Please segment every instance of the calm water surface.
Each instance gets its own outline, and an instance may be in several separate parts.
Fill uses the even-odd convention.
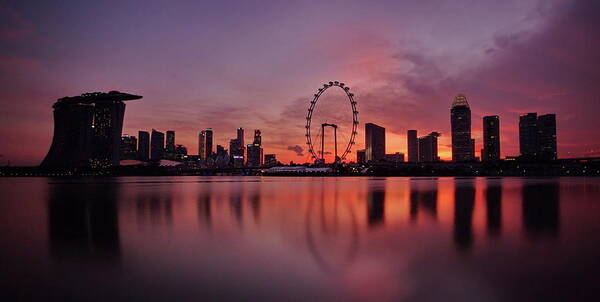
[[[92,179],[0,178],[0,297],[3,301],[24,300],[165,301],[213,301],[217,300],[276,301],[498,301],[521,300],[598,301],[600,297],[600,178],[328,178],[223,177],[125,177]]]

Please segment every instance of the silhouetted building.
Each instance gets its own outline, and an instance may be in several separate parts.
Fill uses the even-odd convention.
[[[164,146],[165,140],[164,133],[157,131],[154,128],[152,131],[151,138],[151,142],[150,159],[153,161],[159,161],[163,159],[164,159]]]
[[[520,152],[521,156],[531,158],[535,158],[538,154],[538,146],[537,137],[538,133],[537,126],[537,113],[528,113],[520,115],[519,124],[519,140]]]
[[[181,161],[186,159],[188,154],[187,149],[186,147],[180,144],[179,144],[175,146],[174,153],[174,160]]]
[[[481,155],[482,157],[482,161],[494,161],[500,159],[500,127],[499,118],[496,114],[495,116],[485,116],[483,119],[483,139],[484,147]]]
[[[138,142],[138,150],[137,148],[138,154],[137,159],[141,161],[147,161],[149,160],[150,140],[150,134],[146,131],[139,131],[138,134],[139,141]]]
[[[258,167],[262,165],[264,163],[262,162],[263,156],[263,150],[260,146],[252,144],[253,145],[247,145],[247,158],[248,160],[247,165],[250,167]]]
[[[417,162],[419,161],[418,150],[418,145],[417,130],[408,130],[407,133],[407,140],[408,158],[408,162]]]
[[[365,123],[365,144],[366,150],[365,154],[367,162],[373,161],[374,162],[384,159],[385,155],[385,143],[386,145],[385,136],[385,128],[379,126],[372,123]]]
[[[418,140],[419,158],[419,162],[435,162],[439,161],[438,150],[438,140],[437,138],[441,135],[437,132],[431,132],[429,135],[421,137]]]
[[[198,156],[200,161],[206,160],[205,149],[205,137],[206,139],[205,131],[203,130],[199,132],[198,139]]]
[[[229,148],[230,152],[231,158],[230,160],[234,167],[243,167],[245,162],[244,161],[245,156],[244,151],[245,153],[245,149],[241,144],[239,138],[235,138],[237,139],[231,139]]]
[[[208,128],[204,130],[205,141],[204,142],[204,158],[207,159],[211,158],[213,154],[213,132],[212,128]]]
[[[165,155],[166,159],[173,160],[175,157],[175,131],[170,130],[166,132],[166,138]]]
[[[120,145],[125,106],[123,101],[139,99],[143,97],[114,91],[106,93],[85,93],[80,96],[60,98],[53,106],[54,110],[54,134],[50,150],[41,164],[41,168],[74,168],[88,166],[95,168],[103,168],[119,164]]]
[[[365,163],[366,161],[366,150],[364,149],[359,149],[361,150],[357,150],[357,163]]]
[[[257,129],[256,129],[254,133],[254,136],[253,145],[258,146],[262,146],[261,131]]]
[[[547,114],[545,115],[540,115],[537,120],[538,132],[539,157],[544,160],[553,160],[557,159],[557,148],[556,125],[556,114]]]
[[[395,163],[404,162],[404,155],[403,153],[395,152],[397,153],[389,154],[385,154],[384,159],[387,162],[393,162]]]
[[[528,113],[520,115],[519,130],[519,139],[521,156],[528,159],[534,159],[553,160],[557,159],[556,117],[555,114],[549,114],[537,116],[537,113]]]
[[[137,157],[137,138],[134,136],[124,135],[121,139],[121,143],[120,150],[121,148],[120,159],[123,160],[135,160]]]
[[[453,100],[451,111],[451,124],[452,146],[452,161],[459,162],[470,161],[474,159],[474,147],[471,138],[471,111],[465,95],[459,94]]]
[[[277,165],[277,161],[276,156],[275,154],[265,154],[264,159],[264,164],[267,166],[275,166]]]
[[[245,143],[245,133],[243,128],[241,127],[237,129],[237,137],[236,137],[239,141],[239,145],[242,150],[241,151],[242,161],[242,165],[244,165],[246,161],[245,160],[245,148],[246,144]],[[230,147],[230,152],[234,152],[232,150]]]

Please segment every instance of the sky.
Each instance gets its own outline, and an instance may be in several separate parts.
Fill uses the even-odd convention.
[[[123,134],[136,135],[139,130],[176,130],[176,143],[186,145],[190,154],[198,154],[197,132],[209,127],[214,129],[215,143],[227,148],[238,127],[246,128],[246,141],[250,141],[254,128],[262,131],[265,153],[275,153],[282,162],[304,162],[309,160],[304,134],[305,117],[313,94],[324,82],[341,81],[352,88],[359,112],[359,134],[349,159],[355,159],[355,151],[364,147],[364,123],[371,122],[386,127],[387,153],[406,152],[406,130],[417,129],[420,137],[434,131],[440,132],[439,145],[441,159],[450,159],[450,106],[454,95],[466,94],[471,107],[473,133],[478,151],[482,146],[482,116],[500,115],[502,156],[518,155],[518,116],[525,112],[553,113],[557,115],[558,157],[600,156],[600,13],[600,2],[591,0],[517,0],[495,1],[468,0],[378,1],[264,1],[2,1],[0,6],[0,163],[10,162],[14,165],[38,165],[48,151],[53,133],[52,104],[59,98],[88,92],[117,90],[144,96],[141,100],[127,102]],[[326,122],[338,124],[339,149],[343,150],[350,134],[351,108],[342,91],[330,89],[319,99],[312,124]],[[332,151],[331,134],[326,132],[327,151]]]

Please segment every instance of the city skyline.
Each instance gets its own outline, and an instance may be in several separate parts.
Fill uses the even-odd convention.
[[[599,7],[592,1],[524,1],[440,4],[441,8],[424,4],[387,3],[343,5],[336,14],[318,11],[318,3],[267,5],[250,1],[239,7],[226,2],[200,7],[196,4],[168,5],[149,1],[147,10],[131,9],[126,18],[117,18],[109,24],[94,16],[125,12],[119,3],[111,1],[91,7],[73,5],[69,12],[45,4],[15,3],[4,6],[0,11],[7,24],[1,28],[0,74],[7,88],[0,95],[2,106],[0,154],[14,165],[36,165],[42,162],[52,138],[52,115],[47,108],[58,98],[87,91],[121,90],[145,96],[144,102],[128,106],[123,133],[133,135],[141,129],[175,130],[178,142],[195,151],[200,128],[212,127],[217,134],[213,145],[229,146],[230,132],[238,127],[263,130],[267,138],[263,147],[283,162],[304,162],[309,160],[303,141],[302,121],[312,90],[325,80],[339,79],[351,84],[357,98],[362,123],[373,122],[386,127],[386,155],[406,150],[406,129],[418,129],[420,133],[440,132],[439,153],[442,160],[450,160],[450,126],[447,115],[448,99],[460,92],[467,95],[472,106],[472,137],[476,140],[475,155],[481,157],[483,130],[481,120],[482,116],[497,115],[501,118],[501,157],[519,154],[518,132],[519,114],[533,112],[556,114],[559,157],[597,156],[600,152],[600,135],[595,130],[597,122],[593,113],[599,110],[597,79],[598,22],[591,12]],[[334,92],[327,92],[318,109],[331,113],[342,102]],[[348,160],[355,160],[355,150],[364,149],[364,133],[360,131]],[[344,122],[335,114],[322,114],[330,118],[326,122],[338,124],[342,135]],[[218,18],[244,10],[244,18]],[[267,33],[273,40],[267,43],[249,42],[260,41]],[[156,21],[144,27],[134,25],[149,19]],[[184,14],[176,20],[167,16],[169,12]],[[163,45],[180,45],[177,50],[165,49]],[[313,25],[302,21],[309,17],[315,20]],[[73,32],[78,27],[85,35]]]

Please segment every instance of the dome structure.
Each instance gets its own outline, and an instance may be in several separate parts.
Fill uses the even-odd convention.
[[[468,108],[469,108],[469,104],[468,104],[466,96],[463,94],[458,94],[454,99],[452,103],[452,108],[458,107],[460,106],[464,106]]]

